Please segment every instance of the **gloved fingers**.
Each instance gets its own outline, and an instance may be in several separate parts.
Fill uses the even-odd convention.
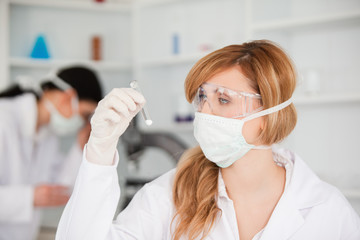
[[[135,103],[136,103],[141,106],[144,106],[146,102],[146,101],[143,95],[139,92],[138,91],[131,88],[123,88],[122,90],[127,93],[127,95],[131,97]]]
[[[100,101],[91,120],[92,129],[90,135],[88,145],[88,153],[91,153],[95,156],[92,158],[88,155],[90,161],[96,163],[105,164],[112,163],[115,150],[116,150],[116,145],[119,138],[129,125],[131,118],[135,116],[145,104],[145,100],[141,93],[133,89],[123,89],[113,89],[105,98]]]
[[[106,136],[117,129],[119,124],[122,126],[121,129],[126,128],[128,124],[134,116],[138,113],[145,103],[145,99],[140,93],[133,89],[113,89],[106,97],[99,102],[98,106],[95,111],[94,115],[91,119],[92,132],[93,136],[100,137]]]
[[[116,109],[116,105],[113,104],[115,104],[120,101],[121,101],[126,105],[129,112],[134,111],[135,111],[137,107],[137,103],[133,100],[133,98],[128,95],[127,92],[122,89],[115,89],[111,92],[114,94],[108,97],[112,100],[108,102],[111,106],[112,107]]]
[[[132,100],[137,104],[142,104],[146,102],[146,101],[143,95],[139,92],[138,91],[131,88],[114,88],[105,98],[113,95],[121,97],[122,96],[127,96],[131,97]]]
[[[113,95],[109,95],[104,103],[103,108],[109,110],[111,110],[110,109],[115,111],[119,114],[124,116],[125,117],[129,117],[130,115],[129,107],[130,108],[136,108],[136,106],[134,102],[131,103],[131,98],[127,97],[126,96],[121,98],[119,96]]]
[[[126,117],[130,115],[127,113],[135,111],[137,109],[137,105],[141,105],[142,107],[145,102],[145,100],[143,96],[138,92],[132,89],[126,89],[122,88],[124,89],[113,89],[105,98],[102,104],[103,104],[105,108],[112,108],[116,111],[122,114]]]
[[[102,114],[102,118],[104,121],[108,121],[108,122],[116,124],[121,122],[122,120],[123,122],[123,116],[121,115],[116,111],[112,109],[108,109],[108,111],[104,111]]]
[[[116,97],[122,101],[122,102],[126,104],[129,111],[129,112],[132,111],[136,110],[137,105],[135,101],[124,91],[121,92],[124,94],[115,95],[115,97]]]
[[[143,104],[139,105],[136,105],[136,109],[134,111],[130,111],[130,115],[133,117],[143,108]]]

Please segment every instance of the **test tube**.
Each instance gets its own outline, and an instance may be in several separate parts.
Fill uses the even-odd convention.
[[[152,125],[153,122],[150,117],[147,110],[146,106],[145,106],[140,110],[142,111],[140,111],[143,118],[145,122],[145,124],[149,126]],[[142,93],[138,83],[136,80],[134,80],[130,82],[130,87],[139,92]]]

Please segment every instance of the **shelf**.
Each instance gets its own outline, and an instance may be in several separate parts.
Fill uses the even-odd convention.
[[[103,12],[101,11],[110,12],[129,12],[130,14],[131,7],[130,3],[110,3],[106,2],[102,3],[98,3],[90,0],[86,1],[74,0],[10,0],[10,4],[15,5],[31,6],[42,7],[56,8],[63,9],[85,10],[96,11]]]
[[[294,96],[294,104],[297,105],[307,105],[317,104],[338,103],[360,103],[360,93],[337,94],[332,94],[326,93],[328,94],[307,95],[302,95]]]
[[[210,52],[203,52],[203,53],[184,55],[177,55],[156,59],[152,59],[144,60],[140,63],[145,67],[164,66],[180,64],[188,64],[186,63],[192,64],[196,62]]]
[[[10,67],[35,68],[53,68],[60,67],[68,65],[77,64],[83,64],[92,67],[97,70],[110,71],[130,71],[131,69],[130,64],[126,64],[118,62],[106,62],[108,61],[101,62],[97,62],[89,60],[61,60],[55,59],[45,60],[41,59],[19,58],[10,58]]]
[[[294,19],[286,19],[269,21],[258,23],[254,23],[251,28],[255,31],[285,30],[287,29],[291,30],[303,27],[311,27],[327,25],[334,24],[345,24],[353,22],[357,22],[360,21],[360,11],[359,10],[355,11],[342,13],[335,13],[335,14],[304,18]]]

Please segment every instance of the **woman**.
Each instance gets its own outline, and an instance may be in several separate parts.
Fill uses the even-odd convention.
[[[295,126],[297,117],[292,98],[296,83],[296,77],[291,61],[281,49],[272,42],[263,40],[225,47],[207,55],[195,64],[189,73],[185,82],[186,99],[195,105],[194,136],[200,144],[183,155],[178,167],[143,187],[136,195],[128,207],[119,214],[112,224],[112,219],[119,197],[119,190],[116,169],[118,158],[115,147],[119,136],[124,132],[129,122],[145,103],[143,96],[131,89],[115,89],[100,102],[91,121],[92,131],[84,152],[83,160],[74,190],[60,221],[56,239],[202,239],[291,239],[295,240],[312,239],[360,239],[360,220],[348,202],[337,189],[321,181],[298,156],[287,150],[270,148],[288,136]]]
[[[0,197],[1,201],[0,210],[0,239],[23,240],[35,238],[40,221],[39,208],[64,205],[69,197],[68,188],[74,184],[76,175],[81,162],[81,153],[90,133],[90,124],[87,119],[94,111],[101,97],[101,89],[98,78],[92,70],[78,66],[63,69],[47,78],[41,83],[41,87],[28,91],[19,86],[12,87],[0,94]],[[60,150],[59,137],[78,133],[77,142],[66,157]]]

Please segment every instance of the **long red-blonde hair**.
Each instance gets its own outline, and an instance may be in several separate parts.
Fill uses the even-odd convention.
[[[296,74],[291,60],[281,48],[271,41],[265,40],[259,40],[237,45],[231,45],[213,52],[199,60],[191,69],[185,81],[185,90],[187,101],[192,102],[198,88],[216,74],[229,68],[238,66],[246,77],[250,80],[249,84],[256,91],[261,94],[264,109],[277,105],[289,99],[292,95],[296,86]],[[172,222],[174,226],[173,240],[178,240],[183,236],[191,240],[197,238],[204,239],[209,233],[221,211],[217,206],[218,182],[219,168],[205,157],[198,145],[184,153],[178,165],[173,187],[173,199],[176,212]],[[291,105],[277,112],[264,116],[264,127],[260,133],[259,138],[262,144],[269,145],[280,142],[294,129],[297,119],[295,107]]]

